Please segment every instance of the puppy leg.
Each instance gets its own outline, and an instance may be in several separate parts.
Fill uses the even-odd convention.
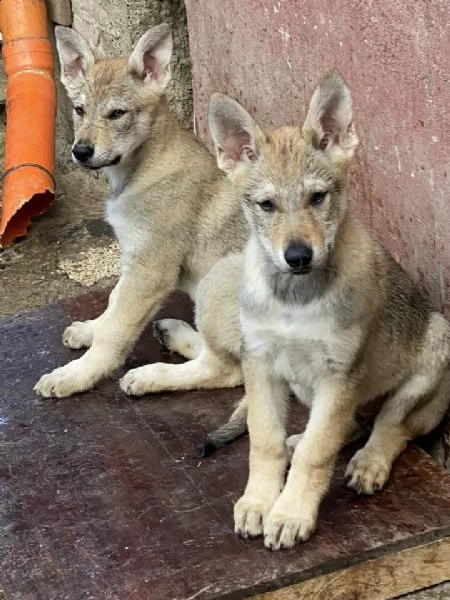
[[[167,318],[153,322],[153,332],[156,339],[169,350],[177,353],[190,360],[194,359],[198,357],[204,345],[200,333],[183,320]]]
[[[374,424],[373,431],[366,445],[356,453],[349,463],[346,472],[347,486],[359,493],[372,494],[383,488],[387,481],[393,464],[396,459],[405,449],[408,441],[419,435],[425,435],[436,427],[445,414],[450,398],[450,373],[446,373],[437,385],[425,374],[413,376],[385,403]]]
[[[41,377],[34,389],[43,397],[64,397],[90,389],[103,377],[111,373],[123,363],[127,354],[144,327],[154,314],[163,300],[174,287],[177,279],[177,273],[174,269],[171,278],[169,270],[165,273],[166,279],[152,280],[150,273],[159,271],[155,268],[142,273],[137,269],[127,269],[120,279],[109,306],[96,325],[92,345],[82,357]]]
[[[350,426],[346,437],[344,441],[344,446],[352,443],[358,440],[367,435],[367,430],[355,420],[353,420]],[[288,453],[288,457],[289,463],[291,463],[294,452],[297,445],[303,437],[305,435],[302,433],[293,435],[286,439],[286,444]]]
[[[244,494],[235,505],[234,511],[235,529],[236,533],[245,538],[262,534],[266,519],[273,504],[283,488],[286,464],[285,427],[286,413],[289,395],[289,389],[285,382],[271,375],[264,360],[247,358],[243,361],[243,367],[248,407],[248,425],[250,441],[249,479]]]
[[[224,387],[236,387],[242,383],[242,374],[239,362],[231,358],[227,359],[220,357],[205,345],[197,358],[181,364],[157,363],[143,366],[129,371],[120,381],[120,387],[127,394],[139,396],[149,393],[172,390],[209,389]]]
[[[63,334],[62,339],[64,345],[69,348],[74,349],[89,348],[92,344],[96,329],[105,313],[104,313],[95,319],[83,321],[84,322],[76,321],[66,328]],[[111,306],[118,286],[117,284],[111,292],[108,301],[108,306],[107,311]]]
[[[304,433],[295,449],[289,474],[283,491],[271,509],[264,527],[264,542],[266,547],[272,550],[283,548],[291,548],[298,541],[306,541],[315,530],[320,501],[328,489],[336,456],[339,450],[343,446],[352,426],[354,412],[356,405],[355,396],[352,390],[346,389],[344,381],[323,381],[317,391],[312,405],[310,418]]]

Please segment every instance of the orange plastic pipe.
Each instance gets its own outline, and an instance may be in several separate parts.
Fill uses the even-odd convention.
[[[14,239],[25,234],[32,218],[42,213],[53,202],[55,189],[54,176],[54,150],[56,94],[53,75],[54,67],[52,48],[48,37],[47,14],[44,0],[0,0],[0,29],[3,39],[3,57],[4,69],[7,76],[6,125],[2,207],[0,225],[0,243],[3,248],[10,245]]]

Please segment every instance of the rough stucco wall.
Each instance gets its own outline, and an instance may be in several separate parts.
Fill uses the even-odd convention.
[[[174,38],[174,57],[172,63],[172,81],[169,87],[169,95],[174,112],[187,127],[192,127],[192,94],[188,40],[185,10],[182,0],[128,0],[119,2],[112,0],[72,0],[73,22],[73,27],[88,39],[93,48],[98,44],[98,35],[101,31],[101,41],[104,51],[108,54],[119,56],[127,56],[138,39],[149,27],[164,22],[170,23]]]
[[[380,239],[427,292],[436,306],[450,315],[450,222],[449,187],[450,125],[448,115],[450,99],[450,5],[447,0],[409,0],[368,2],[341,0],[269,0],[213,2],[206,0],[186,0],[192,64],[195,114],[198,133],[207,139],[205,116],[208,97],[212,91],[223,91],[241,101],[264,127],[302,122],[312,90],[321,76],[336,65],[341,71],[353,90],[355,122],[360,139],[354,174],[359,205]]]

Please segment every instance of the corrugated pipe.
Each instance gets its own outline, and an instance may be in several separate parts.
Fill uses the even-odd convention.
[[[53,201],[55,192],[54,173],[54,151],[56,93],[53,75],[54,67],[52,48],[48,36],[47,14],[44,0],[0,0],[0,29],[3,40],[2,52],[5,72],[7,77],[6,124],[2,206],[0,225],[0,246],[9,246],[17,237],[25,235],[32,218],[42,213]]]

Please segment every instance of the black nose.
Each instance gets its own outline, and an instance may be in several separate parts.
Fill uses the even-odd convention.
[[[72,149],[73,156],[80,162],[85,162],[94,155],[94,147],[90,145],[86,144],[75,144]]]
[[[295,269],[299,269],[309,267],[312,261],[313,256],[313,252],[311,248],[304,244],[300,243],[296,243],[289,246],[284,253],[284,257],[287,264],[291,267]]]

